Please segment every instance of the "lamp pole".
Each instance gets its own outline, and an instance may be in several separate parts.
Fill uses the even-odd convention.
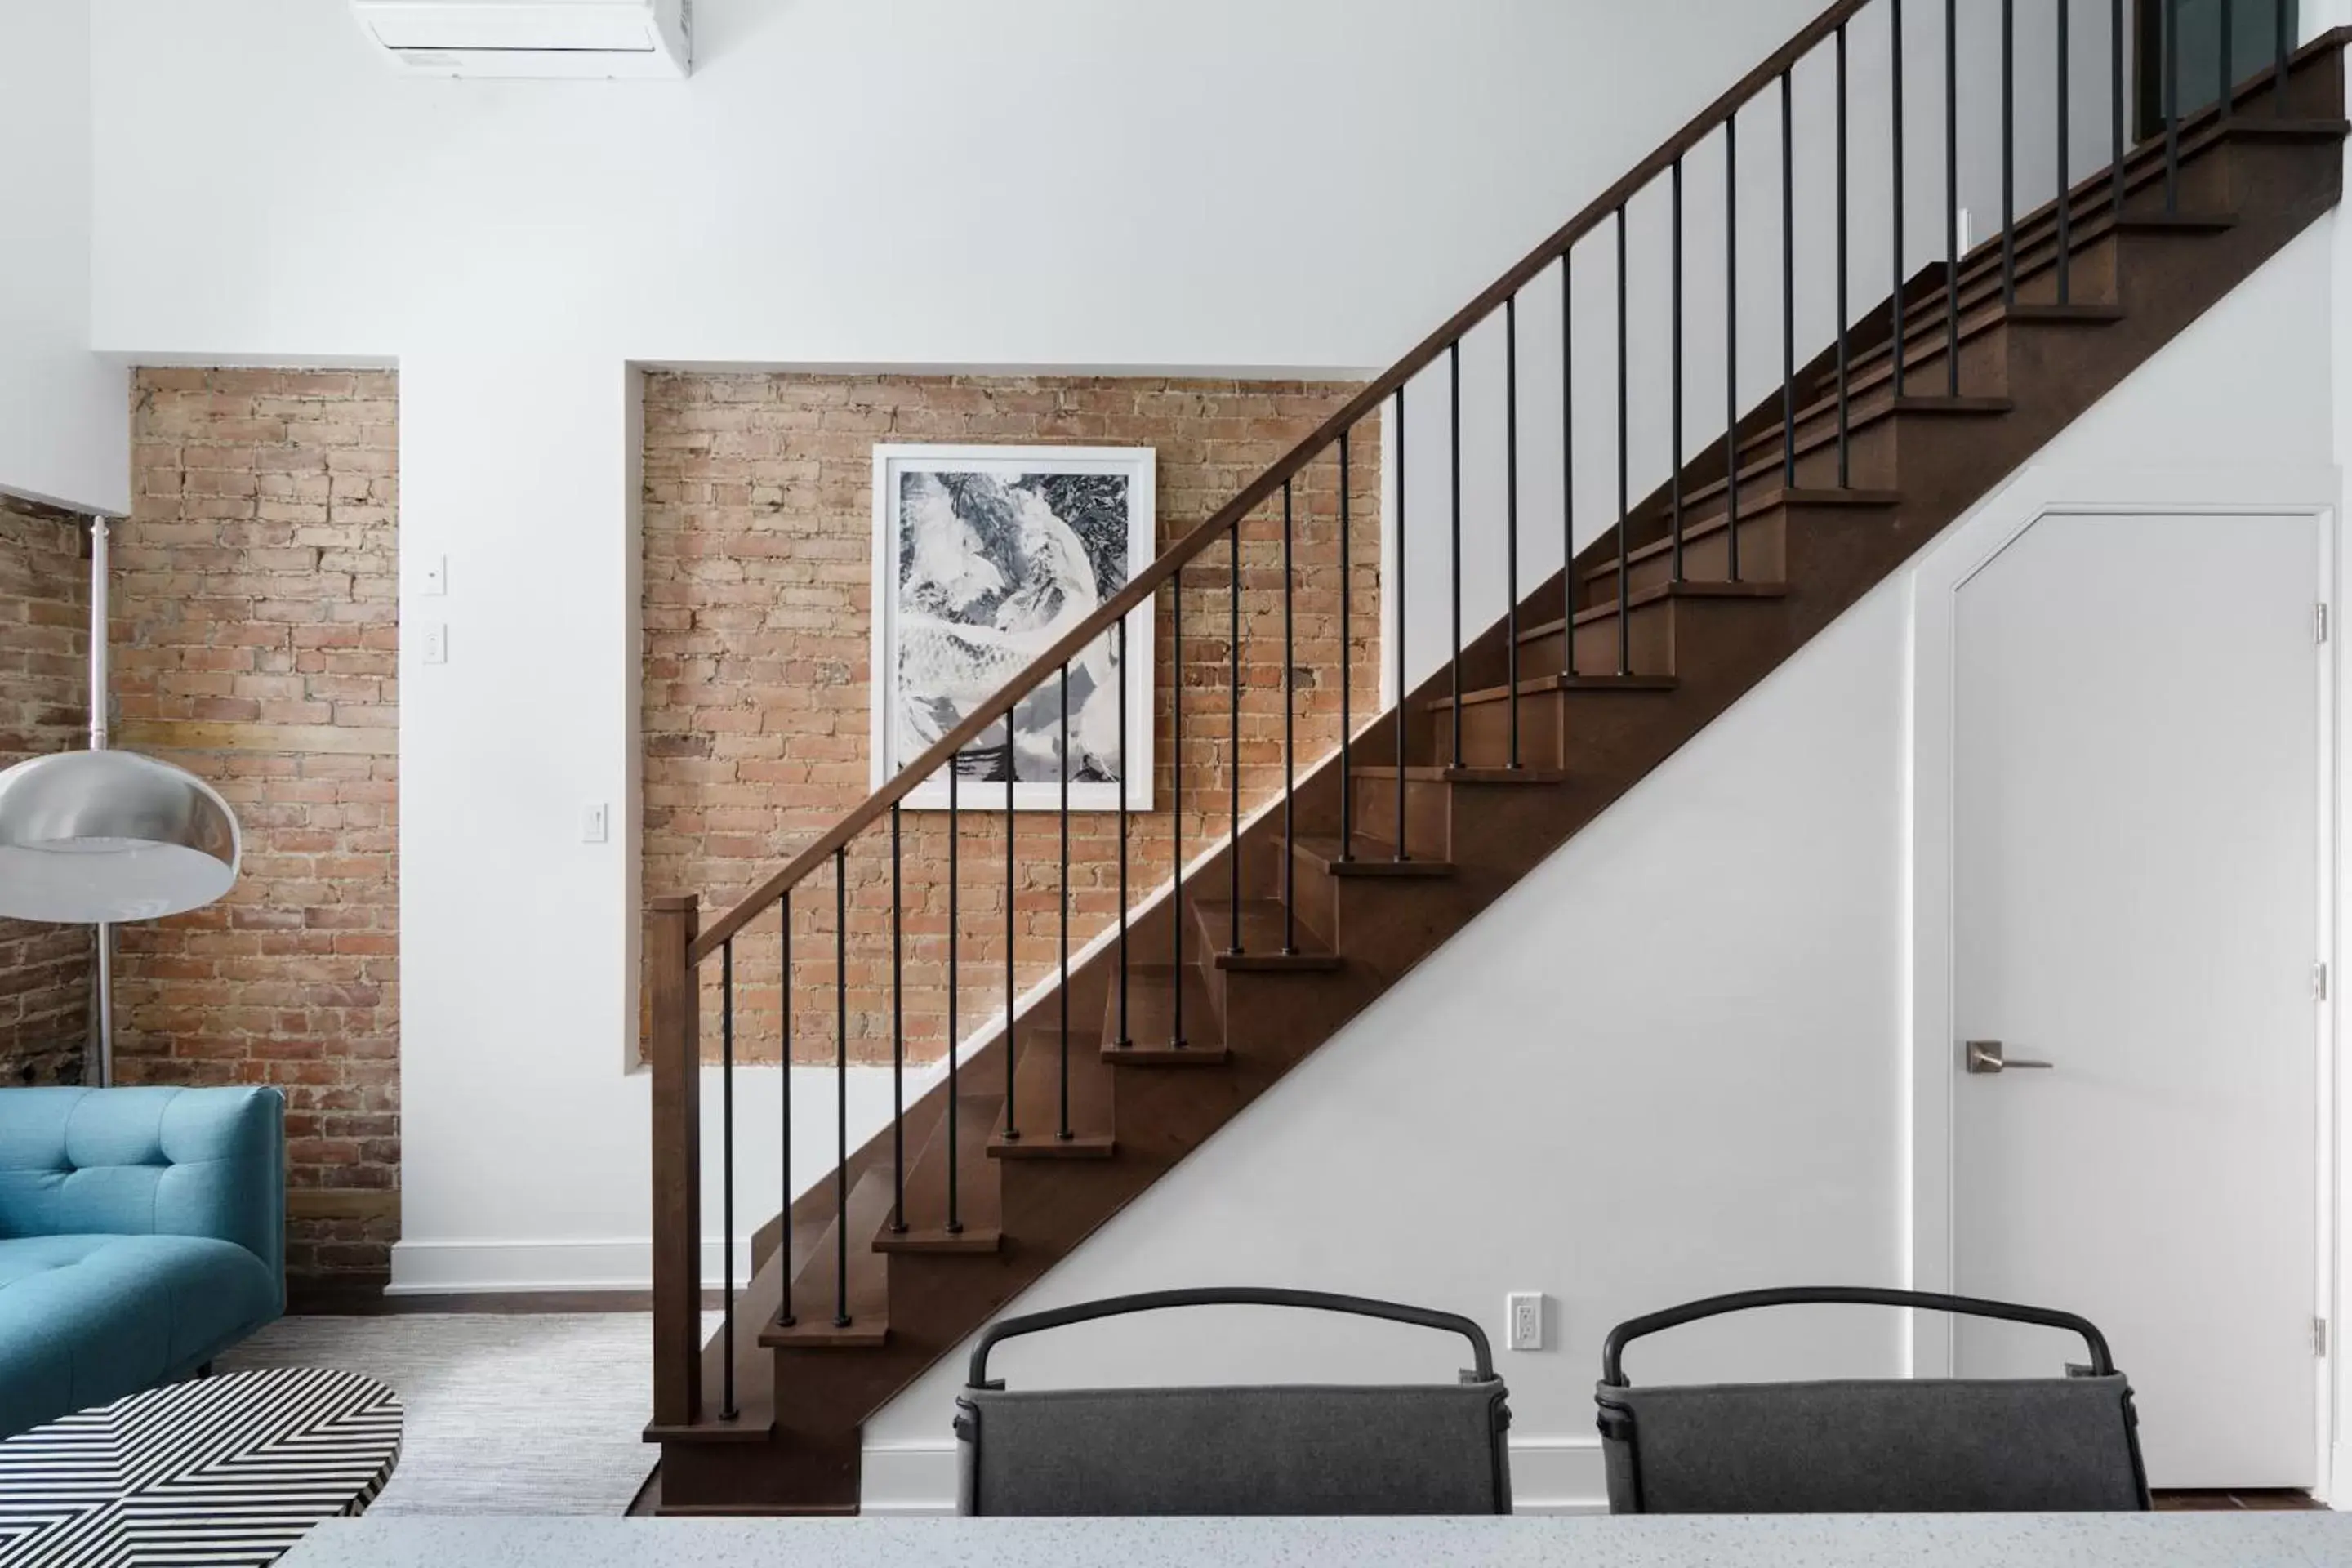
[[[92,751],[104,751],[109,745],[108,687],[110,521],[103,513],[91,515],[92,573],[90,596],[89,667],[89,746]],[[96,966],[97,1078],[99,1088],[111,1087],[114,1080],[111,924],[101,920],[95,927]]]

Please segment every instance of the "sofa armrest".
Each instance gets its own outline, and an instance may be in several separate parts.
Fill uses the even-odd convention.
[[[0,1089],[0,1237],[81,1234],[202,1236],[233,1242],[257,1256],[278,1282],[282,1310],[285,1211],[284,1100],[275,1088]]]

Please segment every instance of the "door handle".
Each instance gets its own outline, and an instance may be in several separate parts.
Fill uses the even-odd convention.
[[[1964,1043],[1964,1069],[1970,1074],[1996,1074],[2011,1069],[2049,1069],[2055,1066],[2051,1061],[2005,1058],[2002,1041],[1997,1040],[1971,1040]]]

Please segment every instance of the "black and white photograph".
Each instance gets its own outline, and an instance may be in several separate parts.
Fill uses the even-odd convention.
[[[1154,452],[1150,448],[882,446],[875,449],[873,783],[878,787],[998,694],[1007,682],[1123,587],[1150,562],[1154,543]],[[1106,634],[1071,661],[1066,682],[1047,678],[957,755],[958,802],[969,807],[1002,806],[1009,785],[1014,809],[1051,810],[1061,806],[1066,769],[1072,809],[1106,810],[1150,808],[1151,630],[1148,607],[1127,618],[1128,648]],[[909,808],[946,807],[950,791],[944,772],[906,797]],[[1121,682],[1127,686],[1126,723],[1121,727]]]

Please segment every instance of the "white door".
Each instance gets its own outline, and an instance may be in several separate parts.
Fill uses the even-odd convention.
[[[2315,1481],[2317,1367],[2313,1339],[2316,1239],[2321,729],[2315,606],[2322,576],[2319,523],[2308,517],[2045,516],[1960,589],[1956,611],[1954,830],[1954,1275],[1959,1292],[2073,1310],[2102,1328],[2136,1391],[2150,1485],[2180,1488],[2308,1487]],[[2045,1331],[1970,1323],[1955,1332],[1956,1370],[1963,1376],[2049,1375],[2083,1352]],[[1964,1071],[1966,1040],[1999,1041],[2004,1057],[2052,1066]]]

